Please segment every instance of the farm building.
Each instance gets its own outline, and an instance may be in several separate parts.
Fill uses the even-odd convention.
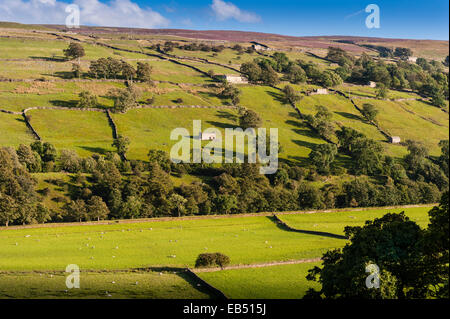
[[[372,81],[369,81],[367,85],[372,88],[375,88],[377,86],[376,82]]]
[[[329,94],[327,89],[323,88],[318,88],[320,89],[316,89],[309,93],[309,95],[324,95]]]
[[[216,139],[216,134],[214,133],[201,133],[201,140],[204,141],[212,141]]]
[[[401,142],[401,138],[398,136],[391,136],[390,139],[390,143],[395,144],[399,144]]]
[[[248,84],[248,79],[242,76],[238,75],[219,75],[220,78],[228,83],[237,84]]]
[[[416,63],[417,61],[417,57],[409,57],[408,60],[408,62]]]
[[[271,49],[266,45],[256,42],[252,41],[254,42],[250,42],[252,43],[252,48],[257,51],[266,51]]]

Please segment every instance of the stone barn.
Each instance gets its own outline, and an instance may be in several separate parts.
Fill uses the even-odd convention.
[[[316,89],[309,93],[309,95],[324,95],[329,94],[327,89],[323,88],[318,88],[320,89]]]
[[[398,136],[391,136],[389,140],[391,141],[389,142],[393,144],[397,144],[401,143],[401,138]]]
[[[271,49],[268,46],[261,43],[256,42],[252,41],[251,44],[252,42],[252,48],[257,51],[266,51]]]
[[[216,134],[214,133],[201,133],[201,140],[204,141],[211,141],[216,140]]]
[[[248,80],[247,78],[240,75],[221,75],[220,78],[228,83],[233,84],[248,84]]]

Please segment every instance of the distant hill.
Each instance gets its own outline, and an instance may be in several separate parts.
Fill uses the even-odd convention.
[[[371,51],[363,45],[374,45],[390,47],[406,47],[412,49],[415,56],[423,57],[431,59],[443,60],[449,53],[449,41],[435,40],[418,40],[385,38],[350,36],[291,36],[267,33],[242,31],[218,30],[198,30],[176,29],[152,29],[130,28],[106,27],[82,26],[78,29],[72,29],[69,31],[84,34],[105,35],[122,34],[141,36],[155,36],[172,38],[172,37],[205,41],[249,42],[255,41],[265,43],[279,47],[291,48],[294,47],[312,49],[325,49],[330,46],[339,47],[345,50],[358,54]],[[52,30],[63,31],[67,29],[64,25],[29,25],[11,22],[0,22],[0,28],[38,29],[43,30]]]

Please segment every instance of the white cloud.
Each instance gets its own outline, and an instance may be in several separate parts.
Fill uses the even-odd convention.
[[[215,14],[218,20],[222,21],[230,19],[234,19],[240,22],[251,23],[260,22],[261,18],[257,15],[251,12],[244,11],[238,8],[237,6],[230,2],[226,2],[221,0],[213,0],[211,7]]]
[[[142,8],[138,5],[130,0],[112,0],[107,3],[103,3],[97,0],[73,0],[72,3],[78,5],[80,9],[80,21],[82,25],[91,25],[121,27],[134,27],[147,28],[164,27],[169,25],[169,21],[159,13],[149,8]],[[68,13],[64,12],[68,4],[58,0],[0,0],[0,21],[10,21],[34,24],[64,24]]]

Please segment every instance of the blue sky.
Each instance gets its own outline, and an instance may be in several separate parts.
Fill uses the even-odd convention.
[[[186,27],[179,19],[190,19],[193,28],[200,29],[215,29],[244,30],[293,35],[351,35],[414,38],[449,39],[449,2],[442,0],[413,1],[401,0],[380,1],[338,0],[318,0],[314,1],[308,0],[258,0],[238,0],[230,1],[242,10],[254,13],[261,18],[259,22],[240,22],[232,18],[220,22],[208,8],[212,1],[199,0],[185,1],[164,1],[162,5],[156,1],[138,0],[142,5],[151,4],[154,9],[164,10],[165,6],[175,11],[164,14],[172,21],[171,27],[179,28]],[[366,6],[373,3],[380,7],[380,29],[368,29],[365,25],[365,20],[368,14],[364,10]]]
[[[75,3],[81,7],[81,24],[92,25],[124,26],[154,28],[175,28],[205,30],[237,30],[273,33],[298,36],[321,35],[349,35],[400,38],[429,39],[449,40],[449,2],[444,0],[411,1],[403,0],[370,0],[366,1],[354,0],[295,0],[258,0],[145,0],[0,0],[0,20],[28,23],[63,23],[67,15],[64,10],[68,3]],[[380,7],[380,28],[368,29],[365,24],[366,17],[370,14],[364,11],[367,5],[374,3]]]

